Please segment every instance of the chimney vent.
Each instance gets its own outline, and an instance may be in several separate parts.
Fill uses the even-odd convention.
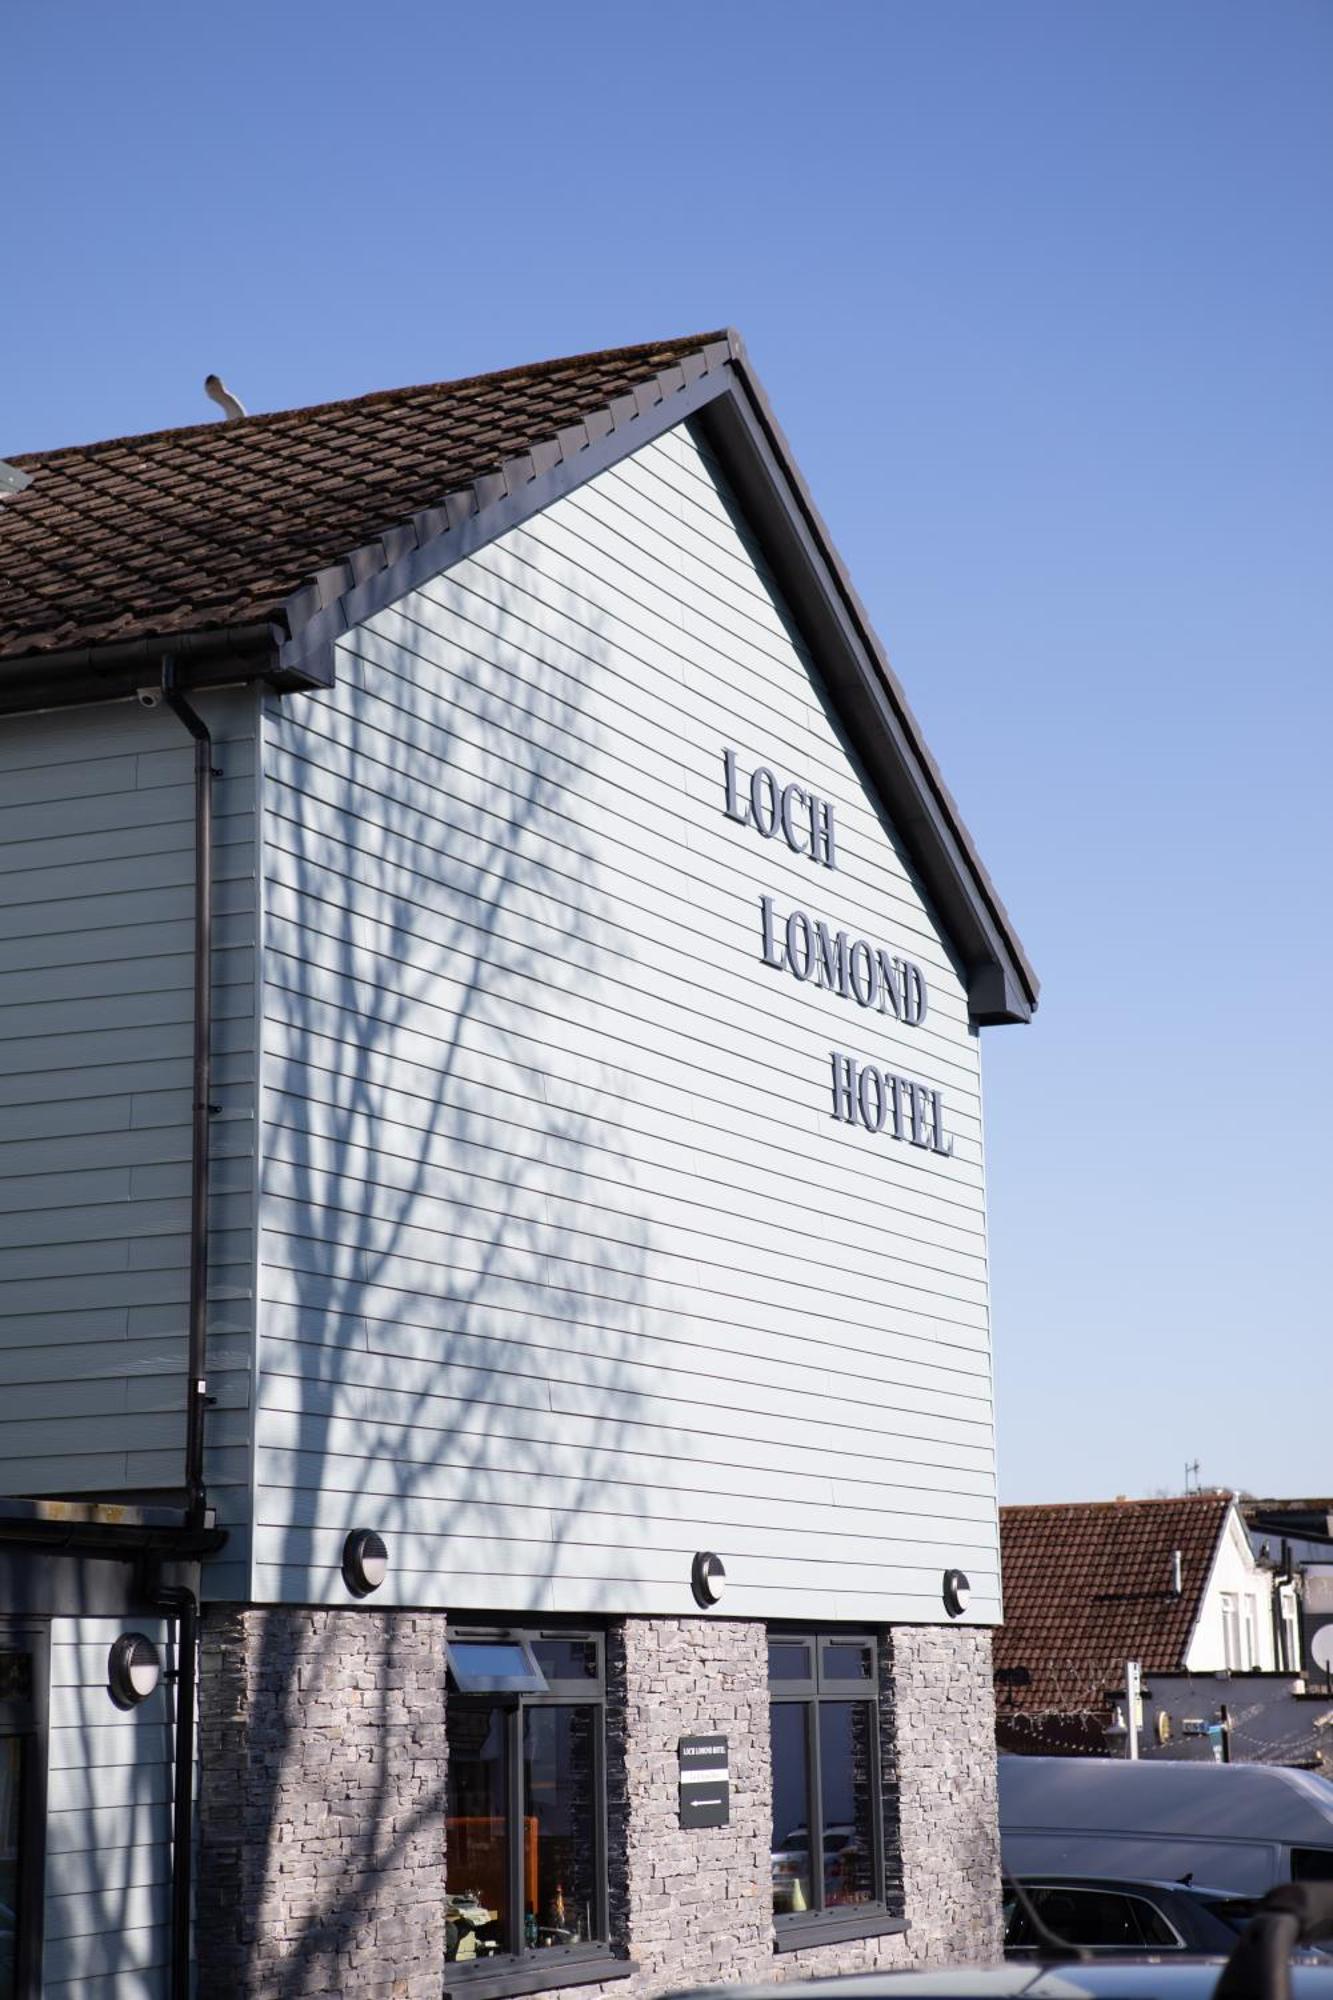
[[[247,414],[245,407],[226,387],[219,376],[209,373],[204,382],[205,394],[223,410],[228,421],[244,418]]]

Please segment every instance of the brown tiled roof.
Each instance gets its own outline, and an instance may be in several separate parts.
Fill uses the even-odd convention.
[[[382,392],[347,401],[200,425],[14,458],[32,484],[0,505],[0,657],[264,621],[310,576],[536,445],[725,335],[711,334],[563,359],[448,383]]]
[[[173,660],[194,688],[251,676],[283,689],[329,685],[338,635],[429,575],[696,411],[710,410],[710,440],[735,471],[744,504],[790,574],[798,608],[830,648],[830,673],[875,781],[968,968],[972,1018],[979,1024],[1030,1019],[1039,985],[732,330],[572,357],[457,381],[14,458],[30,483],[0,502],[0,715],[127,698]]]
[[[1148,1672],[1181,1669],[1232,1496],[1223,1491],[1174,1498],[1002,1508],[1000,1512],[1004,1625],[995,1635],[994,1657],[997,1669],[1026,1667],[1032,1678],[1028,1688],[997,1688],[1002,1723],[1007,1713],[1076,1715],[1105,1710],[1105,1692],[1123,1684],[1124,1662],[1136,1658]],[[1181,1551],[1183,1591],[1178,1597],[1171,1592],[1173,1551]]]

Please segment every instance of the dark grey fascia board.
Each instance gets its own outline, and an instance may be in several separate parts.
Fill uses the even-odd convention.
[[[337,641],[372,616],[552,505],[669,430],[694,417],[723,466],[891,820],[965,969],[971,1019],[976,1026],[1028,1021],[1037,1007],[1038,983],[959,815],[746,360],[743,345],[734,332],[548,442],[480,479],[324,572],[287,600],[284,610],[292,636],[280,653],[285,672],[312,685],[333,684]]]
[[[997,958],[971,965],[968,976],[969,1015],[977,1026],[1028,1022],[1037,1008],[1036,992],[1027,990],[1021,983],[1013,967]]]
[[[73,1526],[108,1525],[117,1529],[122,1527],[180,1529],[184,1527],[184,1504],[177,1506],[131,1503],[99,1494],[94,1497],[6,1497],[0,1500],[0,1535],[7,1526],[41,1524],[53,1531]]]
[[[348,558],[292,596],[283,607],[293,636],[282,649],[283,664],[292,673],[308,673],[330,686],[335,678],[333,659],[338,640],[371,617],[570,494],[733,389],[730,345],[720,342],[700,351],[698,370],[679,363],[655,380],[655,395],[626,396],[589,415],[554,440],[480,478]]]
[[[285,631],[271,620],[244,625],[162,635],[0,659],[0,715],[27,713],[132,698],[139,687],[160,685],[163,660],[175,660],[181,690],[195,692],[261,678],[284,690],[308,689],[321,684],[308,671],[294,672],[282,665],[279,655]]]
[[[734,488],[900,838],[966,971],[970,1018],[979,1026],[1032,1020],[1038,983],[895,677],[751,371],[739,336],[732,334],[549,443],[463,489],[313,580],[284,605],[292,636],[279,654],[287,674],[326,687],[333,683],[335,646],[346,632],[560,500],[664,433],[696,417]]]
[[[699,425],[720,460],[852,736],[967,972],[970,1016],[978,1026],[1029,1020],[1036,1009],[1039,985],[871,625],[836,552],[737,341],[737,370],[747,392],[713,404]]]
[[[139,1553],[64,1549],[52,1551],[38,1545],[0,1542],[0,1588],[7,1617],[104,1617],[138,1618],[155,1615],[140,1593]],[[197,1588],[198,1558],[160,1551],[168,1576]]]
[[[684,421],[694,417],[723,465],[879,794],[966,971],[971,1019],[978,1025],[1028,1020],[1037,1005],[1038,983],[799,473],[737,335],[733,333],[675,362],[652,379],[404,522],[315,576],[287,599],[278,617],[243,626],[161,635],[0,660],[0,716],[132,698],[137,688],[159,683],[164,659],[174,657],[182,687],[194,691],[259,679],[282,693],[332,686],[338,638]]]
[[[191,1529],[185,1526],[25,1518],[9,1514],[0,1523],[0,1548],[26,1547],[40,1550],[49,1555],[71,1554],[131,1562],[151,1553],[170,1561],[193,1562],[218,1553],[228,1544],[228,1530],[218,1527]]]

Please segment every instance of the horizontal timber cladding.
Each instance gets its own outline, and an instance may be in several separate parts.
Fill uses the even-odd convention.
[[[260,1341],[252,1589],[259,1601],[345,1602],[339,1562],[348,1529],[373,1526],[391,1543],[384,1599],[456,1609],[689,1613],[693,1553],[719,1551],[737,1615],[937,1621],[944,1568],[967,1570],[980,1623],[999,1613],[978,1044],[958,967],[822,693],[818,677],[707,456],[684,429],[670,434],[347,635],[329,692],[268,705],[263,716],[265,907]],[[902,1125],[838,1114],[837,1055],[903,1111]]]
[[[110,2000],[119,1995],[165,1996],[169,1990],[172,1797],[174,1733],[171,1690],[165,1679],[141,1707],[129,1713],[114,1706],[108,1687],[108,1652],[115,1639],[128,1629],[141,1631],[159,1646],[165,1667],[174,1665],[168,1628],[162,1620],[138,1614],[129,1618],[56,1618],[52,1623],[45,1879],[44,1993],[48,2000]]]
[[[180,1488],[182,1482],[189,1275],[193,1002],[194,760],[191,737],[171,712],[127,702],[0,720],[0,1448],[4,1494],[27,1495]],[[214,1057],[209,1355],[211,1493],[223,1519],[242,1519],[248,1507],[247,1408],[253,1361],[256,740],[253,697],[228,693],[199,702],[216,738]]]

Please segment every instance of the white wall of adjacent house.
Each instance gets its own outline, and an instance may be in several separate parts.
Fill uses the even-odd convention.
[[[1273,1571],[1258,1564],[1237,1510],[1233,1507],[1227,1516],[1214,1558],[1212,1570],[1183,1664],[1186,1671],[1271,1671],[1277,1667],[1272,1601]]]
[[[969,1573],[974,1621],[995,1622],[999,1606],[979,1051],[958,966],[712,462],[684,429],[670,433],[357,629],[339,645],[336,687],[271,705],[263,730],[265,900],[261,1299],[253,1588],[258,1599],[346,1602],[339,1564],[348,1528],[375,1527],[389,1540],[391,1574],[376,1600],[513,1611],[689,1612],[692,1555],[714,1549],[729,1573],[725,1608],[745,1615],[936,1621],[946,1568]],[[919,968],[929,1004],[919,1023],[880,1010],[791,969],[817,922]],[[835,1116],[835,1052],[876,1070],[864,1100],[874,1130]],[[833,867],[810,832],[824,805],[836,828]],[[791,837],[765,826],[785,792]],[[724,751],[736,758],[729,818]]]

